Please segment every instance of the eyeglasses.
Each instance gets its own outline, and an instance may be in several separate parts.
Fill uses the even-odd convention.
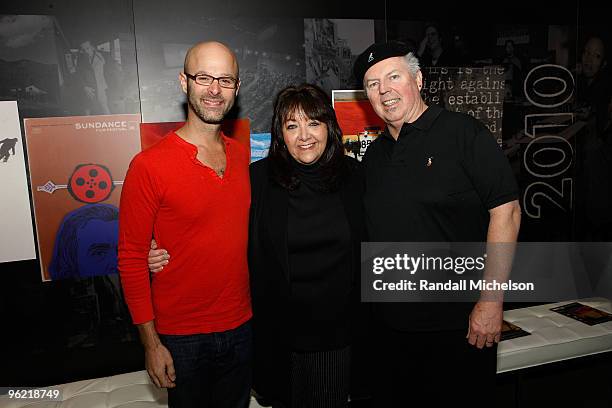
[[[210,86],[216,80],[218,81],[219,85],[224,88],[228,88],[232,89],[236,88],[238,80],[235,78],[226,76],[222,77],[215,77],[210,75],[204,74],[198,74],[194,75],[186,73],[185,72],[185,76],[195,81],[198,85],[205,86]]]

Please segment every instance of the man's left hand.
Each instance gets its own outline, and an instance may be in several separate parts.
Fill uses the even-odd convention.
[[[466,337],[471,345],[475,346],[482,350],[483,346],[491,347],[500,341],[501,331],[503,316],[503,303],[492,301],[480,301],[475,304],[469,318],[469,323],[468,332]]]

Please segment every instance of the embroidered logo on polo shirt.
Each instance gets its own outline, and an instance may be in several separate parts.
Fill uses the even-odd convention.
[[[433,166],[432,165],[433,155],[431,158],[430,156],[427,160],[426,166],[429,167]]]
[[[371,52],[368,58],[368,62],[369,62],[373,61],[374,57],[373,58],[373,53]]]

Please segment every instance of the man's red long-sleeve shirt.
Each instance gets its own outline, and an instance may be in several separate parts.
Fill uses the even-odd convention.
[[[131,163],[123,185],[120,206],[119,268],[126,301],[135,324],[155,320],[156,331],[163,334],[189,334],[219,332],[235,328],[251,317],[247,256],[248,223],[250,200],[250,189],[248,169],[249,155],[245,148],[237,142],[222,135],[225,146],[227,162],[224,177],[220,179],[214,171],[197,160],[197,147],[172,132],[159,143],[135,156]],[[172,258],[164,269],[150,277],[147,262],[150,240],[154,235],[159,247],[167,249]]]

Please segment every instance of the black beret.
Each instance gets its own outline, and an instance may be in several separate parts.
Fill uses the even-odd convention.
[[[377,43],[373,44],[357,57],[354,66],[354,74],[359,83],[362,84],[364,76],[369,68],[379,62],[388,58],[407,55],[410,52],[415,53],[415,50],[402,41],[393,41]]]

